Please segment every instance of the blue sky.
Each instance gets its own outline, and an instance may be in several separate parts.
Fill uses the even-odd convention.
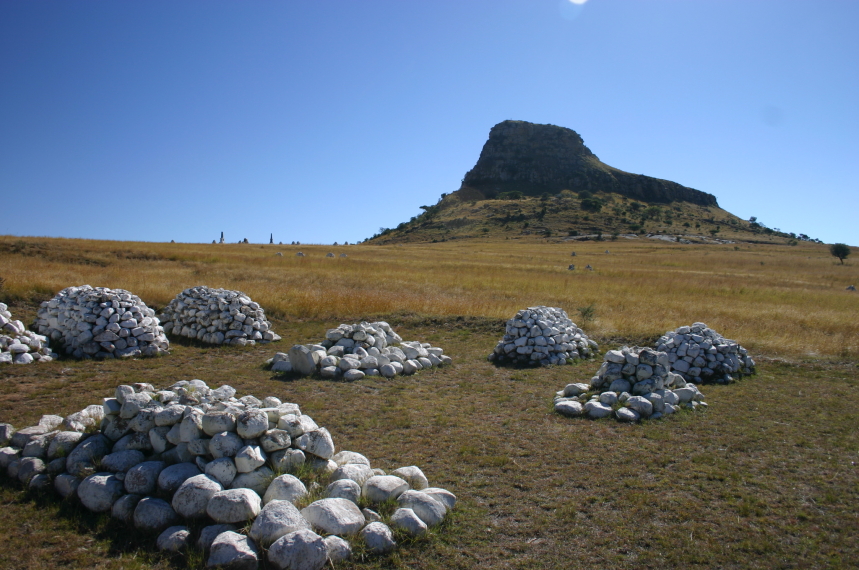
[[[859,246],[859,33],[859,2],[847,0],[590,0],[577,5],[567,0],[364,0],[252,2],[184,1],[37,1],[0,1],[0,234],[132,240],[208,242],[225,232],[227,240],[274,241],[311,243],[354,242],[406,220],[457,187],[474,164],[492,126],[508,118],[574,128],[602,161],[624,170],[668,179],[716,195],[722,207],[741,217],[757,216],[766,226]]]

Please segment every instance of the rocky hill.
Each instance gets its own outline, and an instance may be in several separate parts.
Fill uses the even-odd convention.
[[[564,189],[610,192],[648,202],[670,203],[676,201],[683,201],[704,206],[718,206],[715,196],[669,181],[625,172],[602,163],[584,143],[580,135],[574,131],[563,127],[508,120],[494,126],[475,166],[463,178],[463,187],[477,190],[487,198],[493,198],[504,192],[521,192],[525,195],[535,196],[547,192],[554,194]]]
[[[586,146],[578,132],[563,127],[508,120],[493,126],[476,164],[465,176],[459,189],[442,197],[436,205],[420,207],[423,213],[390,229],[385,229],[367,241],[371,243],[391,243],[473,238],[512,238],[526,236],[561,239],[583,239],[587,236],[599,238],[632,234],[656,234],[676,241],[770,241],[776,238],[791,239],[795,236],[770,230],[760,224],[747,222],[720,208],[714,195],[684,186],[674,182],[626,172],[605,164]]]

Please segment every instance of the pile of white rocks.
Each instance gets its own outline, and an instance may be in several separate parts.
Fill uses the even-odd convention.
[[[688,384],[682,376],[669,371],[668,367],[669,361],[667,354],[650,348],[624,347],[618,350],[607,351],[602,365],[589,384],[574,382],[555,394],[554,409],[560,414],[573,417],[584,416],[594,419],[613,416],[622,421],[633,422],[642,419],[659,419],[674,413],[683,407],[695,409],[708,406],[703,400],[703,395],[694,384]]]
[[[169,343],[153,311],[135,295],[122,289],[84,286],[64,288],[52,299],[41,304],[35,324],[38,333],[63,346],[66,352],[76,358],[105,358],[143,356],[152,356],[168,353]]]
[[[590,358],[598,351],[598,344],[592,340],[570,319],[565,311],[556,307],[537,306],[521,310],[511,319],[507,321],[505,334],[487,359],[499,363],[554,365],[565,365],[572,360]]]
[[[165,333],[199,340],[208,344],[253,345],[258,342],[265,343],[280,340],[281,337],[271,330],[271,323],[265,318],[264,309],[243,292],[199,286],[184,290],[165,307],[159,318]]]
[[[387,322],[362,323],[356,324],[343,324],[327,331],[325,340],[316,345],[295,345],[287,353],[278,353],[268,361],[274,372],[294,372],[306,376],[317,373],[324,378],[341,378],[348,381],[360,380],[366,376],[381,376],[389,378],[399,375],[409,375],[421,370],[440,366],[452,362],[451,358],[443,353],[444,349],[416,341],[403,341]]]
[[[0,469],[32,490],[54,491],[63,498],[77,500],[92,512],[103,512],[143,533],[157,534],[157,547],[168,552],[195,547],[207,553],[209,567],[257,569],[264,548],[271,568],[320,570],[328,563],[350,558],[353,544],[363,542],[368,552],[383,553],[396,548],[392,527],[416,537],[442,521],[457,499],[447,490],[431,487],[418,466],[401,467],[389,473],[372,467],[368,458],[356,452],[336,450],[331,434],[294,405],[270,396],[261,401],[251,395],[237,399],[230,385],[211,390],[202,380],[181,381],[159,392],[147,383],[116,387],[115,396],[67,417],[43,416],[38,425],[15,431],[9,424],[0,424],[0,454]],[[394,500],[397,508],[390,516],[380,516],[377,505]],[[303,481],[289,472],[308,474]]]
[[[48,340],[46,337],[27,330],[23,323],[19,320],[14,320],[6,304],[0,302],[0,364],[8,363],[27,364],[34,362],[48,362],[58,357],[50,349]]]
[[[748,354],[747,350],[734,341],[726,338],[700,321],[689,326],[682,326],[673,331],[669,331],[657,341],[657,350],[667,352],[671,371],[681,375],[686,381],[696,383],[711,382],[725,384],[733,381],[732,374],[753,374],[755,370],[755,362]]]

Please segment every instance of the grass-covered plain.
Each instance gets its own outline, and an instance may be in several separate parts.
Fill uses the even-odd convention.
[[[0,421],[27,426],[44,413],[68,414],[111,393],[117,384],[145,381],[161,387],[180,379],[200,378],[212,384],[228,383],[245,393],[293,401],[331,431],[339,448],[362,452],[383,469],[412,464],[421,466],[433,484],[451,489],[460,499],[452,517],[436,534],[391,556],[348,564],[360,568],[631,568],[654,567],[739,568],[849,568],[859,566],[859,422],[856,318],[859,298],[843,289],[859,276],[854,264],[841,265],[821,246],[687,246],[642,242],[555,244],[542,241],[450,242],[429,246],[351,247],[147,244],[0,238],[0,277],[7,279],[0,296],[25,323],[33,319],[36,304],[65,286],[82,283],[127,288],[158,308],[186,287],[201,284],[241,289],[263,304],[284,340],[277,345],[215,348],[174,341],[169,357],[121,362],[62,362],[0,368]],[[758,360],[759,374],[728,386],[705,387],[709,410],[636,425],[568,419],[552,414],[551,395],[566,383],[590,378],[598,363],[542,369],[499,369],[484,360],[501,334],[502,322],[521,307],[536,304],[560,305],[605,348],[650,339],[670,328],[700,320],[749,347]],[[2,507],[0,567],[37,569],[46,563],[69,568],[168,568],[201,566],[200,556],[166,558],[154,551],[154,540],[67,504],[29,495],[0,475],[0,503]],[[367,379],[352,383],[278,377],[263,369],[263,360],[295,343],[319,340],[327,327],[364,318],[386,318],[407,339],[422,339],[444,348],[454,359],[453,366],[393,380]],[[577,307],[595,305],[596,320],[584,324],[578,317]],[[328,251],[347,252],[349,258],[323,258]]]

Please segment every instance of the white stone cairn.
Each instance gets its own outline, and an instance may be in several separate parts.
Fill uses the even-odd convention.
[[[293,346],[288,353],[279,353],[267,361],[272,371],[281,373],[294,372],[304,376],[318,375],[325,378],[353,381],[369,376],[381,376],[389,378],[399,375],[411,375],[421,370],[438,367],[453,362],[442,349],[419,341],[403,341],[387,322],[361,323],[355,324],[343,324],[327,331],[325,339],[318,344]]]
[[[755,362],[748,354],[747,350],[734,341],[725,338],[720,334],[703,323],[698,322],[688,326],[682,326],[667,332],[657,341],[657,350],[667,352],[671,371],[682,376],[685,380],[696,384],[707,383],[727,384],[734,381],[733,375],[750,375],[755,373]]]
[[[196,339],[208,344],[228,344],[244,346],[277,341],[282,338],[273,332],[271,323],[265,318],[264,309],[243,292],[230,290],[210,288],[206,286],[197,286],[186,290],[176,296],[164,309],[159,318],[166,333],[177,336]]]
[[[125,290],[84,285],[63,289],[52,299],[41,304],[36,322],[36,331],[63,347],[66,353],[77,359],[102,358],[123,358],[139,356],[154,356],[168,353],[169,342],[154,312],[140,298]]]
[[[6,304],[0,302],[0,364],[29,364],[35,362],[49,362],[59,357],[50,349],[48,337],[27,330],[22,321],[14,319]]]
[[[417,465],[400,466],[388,475],[360,453],[337,449],[328,430],[319,426],[294,403],[285,403],[277,398],[236,397],[236,390],[226,385],[214,389],[198,379],[178,382],[162,391],[147,383],[118,386],[111,397],[66,417],[43,415],[38,425],[16,430],[9,424],[0,424],[0,453],[0,467],[13,481],[67,498],[73,496],[91,511],[109,513],[117,524],[126,524],[148,533],[160,533],[156,546],[163,551],[179,551],[195,544],[208,551],[210,566],[258,569],[261,548],[268,548],[270,560],[278,567],[304,567],[301,536],[313,543],[313,567],[321,566],[332,553],[339,561],[351,556],[351,547],[341,537],[364,541],[369,552],[383,553],[397,547],[388,524],[417,535],[442,521],[457,499],[446,489],[428,487],[427,478]],[[378,503],[394,499],[400,502],[399,515],[380,517]],[[307,464],[314,470],[303,482],[294,474],[275,475],[285,466],[294,473],[305,473]],[[300,510],[294,505],[309,493],[323,494]],[[256,426],[258,417],[266,420],[261,432]],[[360,499],[371,506],[362,510],[356,505]],[[324,543],[313,530],[326,534]]]
[[[578,359],[592,358],[598,351],[598,344],[589,338],[568,316],[564,310],[556,307],[536,306],[521,310],[506,323],[505,334],[488,358],[492,362],[501,363],[543,365],[563,365]]]
[[[680,375],[670,371],[668,354],[651,348],[625,347],[607,351],[604,356],[604,362],[589,383],[572,383],[556,393],[554,400],[554,408],[557,413],[571,417],[585,417],[596,419],[612,416],[620,421],[633,422],[643,419],[660,419],[683,409],[702,409],[707,407],[703,395],[694,384],[688,382]]]

